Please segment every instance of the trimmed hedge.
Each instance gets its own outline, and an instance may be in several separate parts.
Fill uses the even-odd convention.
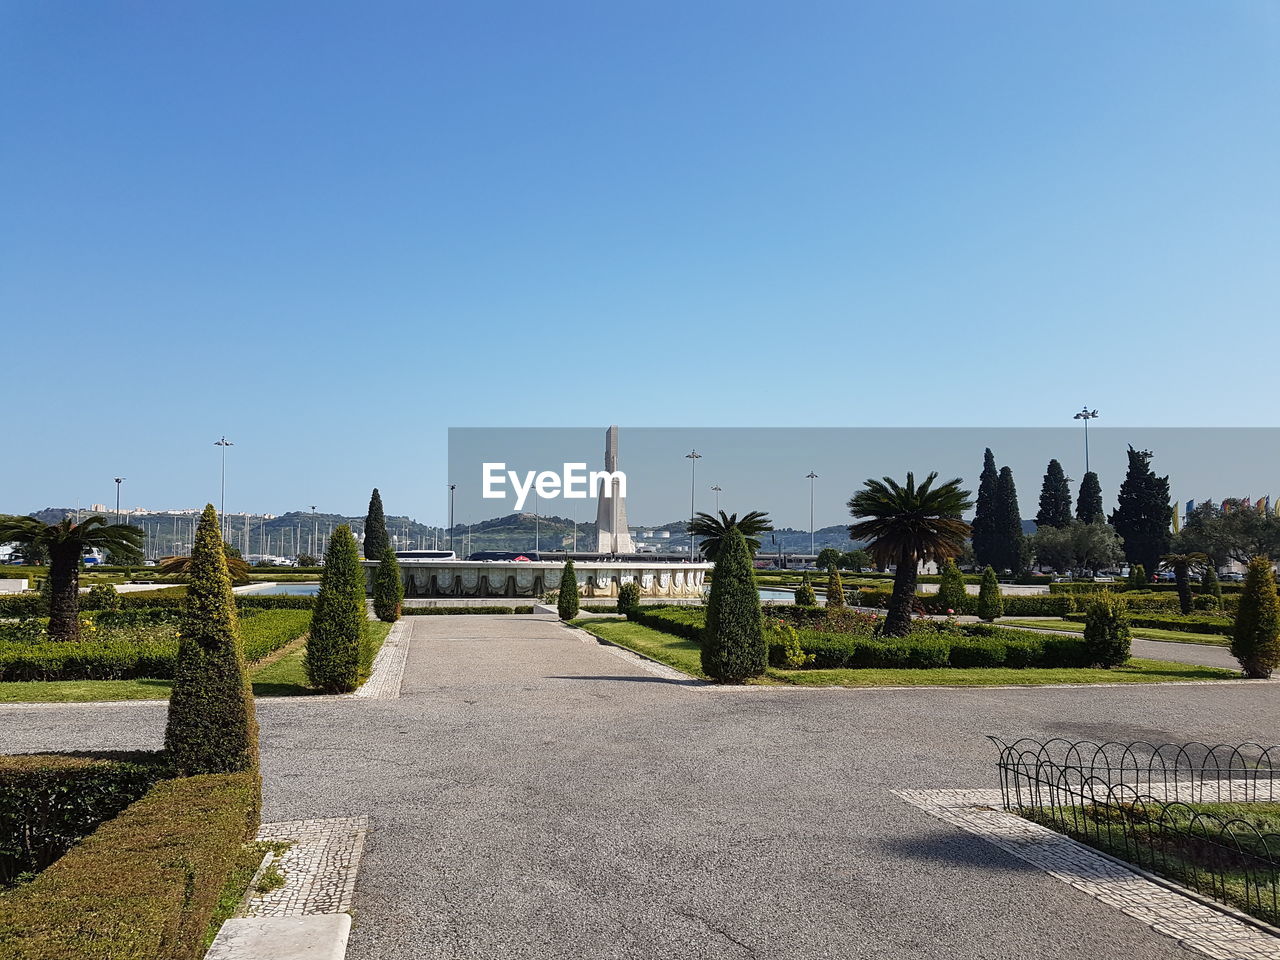
[[[801,631],[799,640],[804,653],[813,656],[808,668],[879,668],[902,669],[1007,667],[1024,668],[1081,667],[1088,665],[1083,640],[1076,637],[1065,637],[976,624],[964,626],[959,634],[925,631],[898,638],[869,638]],[[783,650],[779,644],[770,647],[770,664],[782,666]]]
[[[1176,592],[1177,588],[1176,583],[1166,582],[1143,583],[1140,587],[1134,587],[1122,578],[1112,583],[1083,582],[1053,583],[1049,584],[1049,589],[1052,594],[1065,593],[1084,594],[1101,593],[1105,588],[1114,593],[1124,593],[1133,591],[1161,593],[1166,592]],[[1219,584],[1223,593],[1240,593],[1243,586],[1241,582]],[[1193,590],[1198,586],[1193,583]]]
[[[0,756],[0,887],[11,887],[26,875],[40,872],[60,858],[79,840],[145,794],[167,771],[160,754],[139,752],[92,753]]]
[[[704,607],[642,607],[629,611],[627,615],[628,620],[701,644],[706,622],[706,612]]]
[[[1214,635],[1230,635],[1234,621],[1229,618],[1201,615],[1166,614],[1153,616],[1149,615],[1129,616],[1129,622],[1132,627],[1172,630],[1187,633]],[[1087,617],[1085,613],[1071,613],[1064,618],[1074,622],[1084,623]]]
[[[0,918],[0,955],[7,960],[194,960],[202,954],[202,941],[228,877],[258,825],[259,781],[254,773],[204,775],[158,782],[144,797],[107,822],[29,883],[5,895]]]
[[[406,616],[443,615],[520,614],[532,614],[534,609],[532,605],[518,606],[420,607],[404,607],[401,612]],[[613,607],[601,608],[613,612]]]
[[[142,609],[154,610],[159,609],[181,610],[187,592],[184,586],[169,589],[118,594],[119,609],[123,611]],[[313,609],[316,599],[314,595],[270,594],[266,595],[238,594],[235,598],[237,609]],[[29,593],[0,596],[0,619],[11,619],[47,615],[40,594]],[[81,604],[81,614],[92,612],[92,608]]]
[[[1035,595],[1026,596],[1008,595],[1001,597],[1004,617],[1052,616],[1062,616],[1076,609],[1077,599],[1071,596]],[[856,602],[860,606],[881,609],[887,609],[892,593],[888,590],[859,588]],[[928,613],[944,613],[946,609],[937,595],[918,595],[917,599]],[[978,611],[978,597],[966,594],[956,614],[976,615]]]
[[[176,635],[165,639],[139,641],[122,638],[69,642],[41,639],[34,641],[0,641],[0,681],[65,680],[107,680],[141,678],[172,679],[176,666],[179,644]],[[260,660],[304,635],[308,629],[309,615],[304,611],[256,611],[240,620],[240,631],[246,662]],[[19,625],[9,624],[0,634],[12,636]],[[131,612],[126,611],[111,617],[127,618]],[[99,614],[94,622],[101,624],[106,614]]]

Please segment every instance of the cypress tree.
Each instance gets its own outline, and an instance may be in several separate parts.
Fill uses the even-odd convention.
[[[1085,474],[1081,482],[1076,509],[1076,519],[1082,523],[1090,523],[1101,522],[1105,520],[1105,514],[1102,499],[1102,493],[1098,477],[1095,472],[1090,471]]]
[[[1068,526],[1072,520],[1069,482],[1059,461],[1055,459],[1050,459],[1043,480],[1039,503],[1039,509],[1034,521],[1038,527],[1050,526],[1057,528]]]
[[[763,635],[760,602],[749,550],[742,532],[734,526],[722,542],[716,561],[708,603],[701,655],[703,671],[720,682],[736,683],[764,673],[767,663],[767,646]]]
[[[1026,550],[1015,483],[1011,469],[1007,466],[1001,468],[998,475],[993,522],[994,550],[1001,569],[1007,568],[1015,574],[1021,573],[1025,566]]]
[[[964,579],[954,559],[948,558],[944,563],[941,573],[938,595],[938,602],[939,612],[952,611],[957,614],[962,613],[966,600],[966,593]]]
[[[976,502],[975,516],[971,525],[971,537],[974,553],[978,562],[984,565],[999,563],[1000,558],[998,554],[997,537],[995,533],[995,522],[998,473],[993,452],[988,447],[984,454],[984,465],[981,473]]]
[[[845,595],[842,578],[836,565],[832,563],[828,568],[828,579],[826,593],[826,608],[831,609],[843,608],[846,606]]]
[[[311,685],[328,693],[342,693],[354,691],[359,684],[366,618],[366,577],[360,562],[356,541],[348,525],[343,524],[335,530],[326,549],[324,569],[312,617],[304,664]]]
[[[562,572],[558,594],[557,607],[559,618],[564,621],[572,620],[578,615],[580,604],[578,584],[575,569],[572,559],[567,559]]]
[[[977,614],[980,619],[989,622],[993,621],[1003,615],[1003,603],[996,574],[992,566],[987,566],[984,570],[979,590],[977,605]]]
[[[1240,663],[1247,678],[1268,679],[1276,667],[1280,665],[1280,606],[1271,562],[1267,557],[1259,556],[1250,561],[1240,598],[1231,640],[1231,653]]]
[[[1168,477],[1156,477],[1150,466],[1152,455],[1151,451],[1136,451],[1131,445],[1128,449],[1128,470],[1119,491],[1117,509],[1111,513],[1111,523],[1123,540],[1125,557],[1131,564],[1140,563],[1148,570],[1156,570],[1161,556],[1169,552],[1171,542],[1170,523],[1172,510]]]
[[[199,521],[192,549],[186,597],[182,608],[179,648],[165,730],[165,745],[177,770],[184,776],[204,774],[255,771],[258,765],[258,731],[251,688],[243,656],[235,605],[216,513],[212,505],[207,505]]]
[[[1216,610],[1222,607],[1222,591],[1213,561],[1211,559],[1206,565],[1202,578],[1201,593],[1213,598],[1213,606]]]
[[[372,492],[365,521],[363,550],[365,558],[372,560],[380,560],[391,545],[386,525],[384,510],[379,490],[375,487]]]
[[[383,552],[381,560],[374,576],[374,611],[376,616],[384,622],[392,623],[400,619],[404,593],[399,565],[393,550],[388,546]]]

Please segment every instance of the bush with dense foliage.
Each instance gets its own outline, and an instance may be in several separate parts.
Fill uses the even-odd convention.
[[[169,704],[165,743],[176,769],[184,775],[256,771],[258,762],[258,731],[252,693],[241,645],[238,621],[216,513],[212,505],[206,505],[194,538],[186,600],[180,625],[179,648]]]
[[[767,667],[767,646],[764,639],[759,595],[747,542],[741,530],[734,526],[728,530],[720,544],[707,606],[706,625],[702,640],[701,661],[704,672],[720,682],[735,683],[762,674]]]
[[[978,594],[976,611],[977,615],[981,620],[990,622],[1004,615],[1003,599],[999,587],[995,572],[991,566],[987,566],[984,571]]]
[[[803,577],[800,585],[794,592],[794,601],[796,605],[807,607],[813,607],[817,605],[817,599],[816,594],[806,574]]]
[[[146,795],[98,828],[30,882],[6,894],[0,916],[0,955],[9,960],[195,960],[204,953],[203,939],[230,874],[258,826],[259,794],[257,777],[251,773],[204,775],[158,782]]]
[[[384,556],[392,547],[387,529],[383,505],[379,490],[375,487],[372,491],[364,526],[363,551],[365,558],[372,560],[383,560]]]
[[[109,584],[96,584],[90,588],[82,606],[82,610],[106,610],[113,611],[121,609],[121,603],[120,596],[115,587]]]
[[[828,577],[825,604],[827,608],[840,608],[846,606],[845,592],[840,572],[835,564],[831,564],[827,569]]]
[[[0,756],[0,888],[12,886],[25,875],[37,873],[57,860],[78,841],[145,794],[155,782],[167,774],[159,753],[95,753]]]
[[[1150,579],[1146,570],[1142,564],[1136,564],[1131,567],[1127,580],[1127,583],[1130,589],[1139,590],[1144,589],[1148,584]]]
[[[781,620],[774,620],[769,623],[767,642],[770,663],[788,669],[803,669],[812,665],[816,659],[815,655],[806,652],[802,646],[798,631],[790,624]]]
[[[576,572],[572,559],[567,559],[563,568],[556,600],[558,617],[563,621],[571,620],[577,617],[580,607],[580,595]]]
[[[1271,562],[1267,557],[1258,556],[1249,562],[1243,590],[1241,594],[1231,642],[1231,654],[1239,661],[1246,676],[1259,679],[1269,678],[1274,669],[1280,665],[1280,603],[1277,599],[1276,584]]]
[[[953,558],[947,558],[944,562],[941,572],[938,591],[936,596],[938,612],[951,611],[958,614],[962,612],[966,605],[967,597],[964,578]]]
[[[1214,565],[1211,561],[1205,567],[1201,583],[1201,594],[1193,603],[1199,609],[1218,609],[1222,607],[1223,591]]]
[[[1129,617],[1130,627],[1166,630],[1209,635],[1229,635],[1233,625],[1233,619],[1209,614],[1195,614],[1183,615],[1176,613],[1139,613],[1135,616],[1131,613]],[[1087,613],[1072,613],[1066,615],[1066,619],[1076,622],[1083,623],[1087,621]],[[1126,602],[1126,609],[1130,609]]]
[[[392,623],[400,618],[404,594],[400,568],[394,552],[389,545],[381,553],[381,560],[374,576],[373,603],[375,615],[384,622]]]
[[[344,693],[354,691],[360,683],[362,648],[367,645],[365,588],[366,582],[355,539],[348,525],[342,524],[333,533],[325,552],[325,569],[313,612],[304,665],[310,685],[327,693]]]
[[[632,610],[640,607],[640,585],[634,581],[621,584],[619,589],[616,609],[618,613],[629,616]]]
[[[1109,669],[1126,663],[1130,657],[1131,639],[1127,608],[1124,601],[1116,595],[1105,591],[1092,599],[1086,611],[1083,638],[1090,665]]]

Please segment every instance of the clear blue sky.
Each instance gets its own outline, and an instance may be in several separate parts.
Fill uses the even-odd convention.
[[[1280,4],[1254,2],[1025,2],[321,3],[293,3],[9,3],[0,8],[0,303],[7,403],[0,511],[110,500],[113,475],[127,476],[125,501],[163,508],[217,499],[216,437],[232,438],[228,509],[361,511],[375,483],[392,511],[442,520],[449,425],[1060,425],[1086,401],[1115,425],[1274,425],[1280,271]]]

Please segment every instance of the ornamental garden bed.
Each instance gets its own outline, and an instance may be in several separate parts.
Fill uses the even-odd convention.
[[[256,854],[249,846],[258,825],[259,785],[256,774],[216,774],[175,779],[163,753],[29,754],[0,758],[0,955],[11,960],[191,960],[202,955],[216,928],[219,904],[239,898],[226,888],[237,872],[247,885],[242,865]]]

